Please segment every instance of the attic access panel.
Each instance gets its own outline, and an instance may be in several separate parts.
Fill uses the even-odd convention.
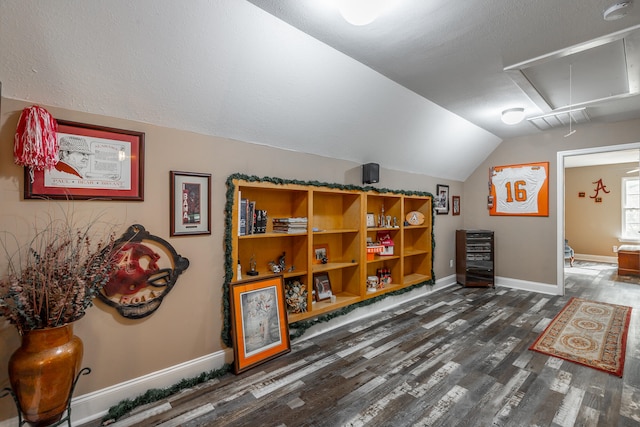
[[[578,105],[588,103],[593,101],[629,93],[629,83],[625,51],[624,40],[621,39],[580,52],[541,63],[522,69],[522,73],[553,110],[570,106],[570,69],[571,67],[571,105]]]
[[[628,109],[625,100],[631,99],[640,93],[640,74],[636,71],[640,66],[640,24],[625,30],[572,46],[506,67],[503,69],[540,110],[542,119],[533,123],[542,128],[560,126],[566,121],[564,117],[554,117],[558,114],[565,114],[571,105],[573,111],[581,107],[588,108],[590,112],[604,111],[622,117]],[[581,119],[589,122],[589,115],[585,109],[580,117],[573,117],[578,123]],[[572,77],[570,86],[569,79],[570,65]],[[569,100],[569,89],[571,85],[571,104]]]

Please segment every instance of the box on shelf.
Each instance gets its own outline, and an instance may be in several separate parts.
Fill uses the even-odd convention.
[[[379,254],[383,252],[384,250],[384,246],[380,245],[368,245],[367,248],[367,260],[374,260],[375,256],[375,254]]]
[[[378,241],[380,245],[384,247],[383,251],[379,255],[383,256],[394,255],[394,242],[390,235],[388,231],[379,231],[377,235]]]

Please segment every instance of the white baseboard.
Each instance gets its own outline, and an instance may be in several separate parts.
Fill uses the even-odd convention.
[[[231,363],[233,359],[233,349],[227,349],[192,360],[87,394],[72,399],[72,425],[79,425],[87,423],[103,417],[111,407],[116,405],[126,398],[132,399],[143,394],[149,389],[170,387],[183,379],[195,377],[202,373],[221,368],[226,363]],[[457,285],[455,274],[436,280],[435,286],[424,286],[402,294],[389,297],[365,307],[360,307],[347,314],[313,326],[298,340],[304,340],[347,324],[370,316],[383,310],[387,310],[417,298]],[[500,277],[496,277],[496,285],[549,294],[557,294],[557,286]],[[0,427],[13,427],[18,426],[18,417],[11,419],[0,421]]]
[[[538,282],[534,282],[517,279],[502,277],[495,277],[496,286],[500,286],[540,293],[554,295],[562,295],[560,287],[554,284],[547,284]]]
[[[599,255],[579,254],[575,254],[575,259],[578,260],[609,263],[617,264],[618,262],[617,256],[603,256]]]

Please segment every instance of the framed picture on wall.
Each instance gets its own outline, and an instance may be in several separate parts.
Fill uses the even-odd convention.
[[[285,295],[282,275],[273,275],[264,277],[245,280],[232,284],[230,290],[230,305],[232,317],[232,335],[234,351],[234,367],[235,373],[239,373],[290,351],[289,331],[285,306]]]
[[[436,214],[449,214],[449,186],[445,185],[437,184],[436,194],[434,198],[434,205]]]
[[[24,199],[55,199],[78,200],[96,199],[111,200],[144,201],[144,133],[140,132],[66,121],[57,120],[58,127],[59,161],[55,167],[50,170],[34,171],[33,183],[30,176],[30,169],[25,167],[25,174]]]
[[[171,225],[170,232],[170,236],[211,234],[211,174],[171,171],[170,174],[170,198],[171,204],[170,221]]]
[[[452,196],[452,215],[457,216],[455,215],[460,215],[460,196]]]
[[[533,163],[497,166],[490,169],[490,196],[494,201],[490,209],[490,215],[495,216],[549,216],[549,161]]]

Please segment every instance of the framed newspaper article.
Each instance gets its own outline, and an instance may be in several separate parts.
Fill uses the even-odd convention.
[[[32,182],[29,171],[25,166],[25,199],[57,199],[80,200],[94,199],[144,201],[144,133],[65,121],[57,119],[58,129],[59,160],[54,169],[35,171]]]
[[[489,204],[490,215],[501,216],[549,216],[549,162],[540,162],[536,163],[520,164],[504,166],[497,166],[490,169],[490,199],[494,202]]]

